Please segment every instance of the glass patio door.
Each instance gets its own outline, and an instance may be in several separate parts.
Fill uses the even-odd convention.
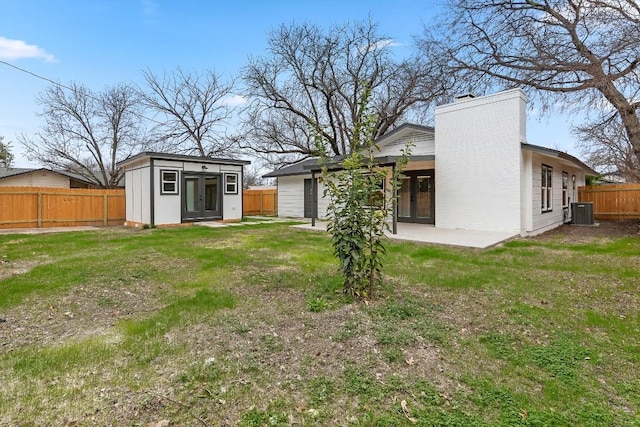
[[[405,172],[403,178],[401,178],[400,187],[398,191],[398,221],[403,222],[409,222],[435,224],[434,208],[435,196],[434,175],[433,170],[427,170],[425,171],[413,171]]]
[[[221,177],[218,175],[207,175],[203,174],[195,175],[189,175],[185,174],[183,181],[183,199],[182,220],[195,220],[218,219],[222,217],[221,212]]]
[[[432,201],[432,176],[416,176],[416,205],[415,209],[417,222],[430,222],[433,216]]]
[[[407,220],[411,218],[411,177],[406,176],[401,178],[400,187],[398,191],[398,219],[403,218],[401,219]]]

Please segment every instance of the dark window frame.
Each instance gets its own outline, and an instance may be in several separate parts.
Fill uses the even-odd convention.
[[[545,164],[541,164],[541,213],[553,212],[553,167]]]
[[[239,174],[237,173],[225,173],[224,176],[224,194],[233,194],[237,195],[238,193],[238,188]],[[235,182],[229,182],[228,178],[229,178],[231,177],[235,178]],[[229,190],[230,185],[234,186],[234,190]]]
[[[562,171],[562,206],[563,208],[567,208],[569,204],[568,199],[569,180],[569,176],[568,172]]]
[[[180,173],[179,175],[179,170],[171,169],[160,169],[160,195],[179,195],[179,179]],[[170,173],[175,174],[175,180],[165,180],[165,173]],[[165,188],[165,184],[174,184],[174,191],[167,191]]]

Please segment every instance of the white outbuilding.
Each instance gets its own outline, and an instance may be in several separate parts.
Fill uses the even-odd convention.
[[[167,226],[193,222],[218,220],[231,222],[242,220],[242,198],[243,167],[250,161],[202,157],[152,152],[142,152],[119,163],[118,166],[125,171],[126,219],[125,225],[137,227],[150,226]]]

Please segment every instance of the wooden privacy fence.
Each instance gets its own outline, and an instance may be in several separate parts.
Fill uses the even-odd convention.
[[[605,184],[601,185],[587,186],[578,188],[578,200],[581,202],[593,202],[594,218],[600,220],[623,220],[640,219],[640,184]]]
[[[277,215],[277,189],[248,190],[244,189],[243,192],[243,215]]]
[[[96,226],[122,225],[125,220],[125,193],[123,189],[108,190],[31,187],[0,187],[0,228],[29,228],[79,226],[91,225]]]

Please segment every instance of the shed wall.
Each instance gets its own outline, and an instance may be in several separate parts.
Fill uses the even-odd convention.
[[[243,176],[242,174],[243,170],[242,166],[226,165],[220,165],[220,171],[223,175],[223,219],[231,221],[242,219],[242,205],[243,201],[242,194],[243,189],[242,185],[243,181]],[[234,173],[238,175],[237,186],[238,184],[238,190],[237,194],[224,194],[224,175],[230,173]]]
[[[149,193],[150,179],[150,171],[148,159],[125,166],[125,187],[126,209],[126,221],[142,224],[151,224],[150,209],[150,197]]]
[[[154,159],[153,163],[154,169],[154,224],[159,225],[180,224],[182,220],[181,213],[181,206],[182,188],[181,184],[182,172],[184,169],[182,161],[174,161]],[[178,172],[178,194],[161,194],[161,171],[169,170]]]

